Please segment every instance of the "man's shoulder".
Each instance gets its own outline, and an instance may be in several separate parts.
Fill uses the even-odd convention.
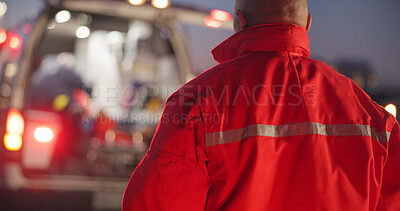
[[[172,94],[169,98],[170,99],[177,96],[181,96],[183,95],[188,97],[191,96],[195,99],[199,97],[200,97],[201,93],[204,92],[207,87],[208,86],[212,86],[213,83],[216,83],[221,76],[222,73],[227,70],[234,64],[238,62],[239,61],[235,59],[233,60],[219,64],[205,71],[197,76],[196,77],[185,84]]]
[[[387,125],[380,130],[386,130],[394,124],[395,120],[382,106],[377,103],[371,98],[367,92],[366,92],[358,85],[351,79],[342,74],[327,64],[323,62],[316,60],[309,59],[309,62],[311,62],[317,66],[326,70],[327,71],[323,71],[324,76],[330,82],[332,89],[337,89],[344,93],[341,97],[353,97],[359,106],[361,114],[363,110],[369,114],[370,120],[370,124],[379,129],[383,125]],[[329,83],[325,83],[326,85]]]
[[[341,73],[335,68],[328,64],[322,61],[314,59],[309,58],[305,58],[304,57],[303,62],[309,63],[310,70],[311,69],[315,69],[319,71],[323,70],[324,71],[320,73],[326,74],[324,75],[328,76],[333,77],[338,80],[350,81],[352,80],[345,76]]]

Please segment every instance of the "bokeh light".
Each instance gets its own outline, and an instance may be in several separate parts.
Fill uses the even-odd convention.
[[[146,0],[127,0],[127,2],[133,5],[141,5],[145,4]]]
[[[386,111],[387,111],[395,117],[397,117],[397,107],[393,104],[389,104],[385,107]]]
[[[80,26],[76,31],[76,37],[80,39],[83,39],[89,37],[91,32],[89,28],[86,26]]]
[[[55,17],[56,22],[59,23],[63,23],[68,22],[71,18],[71,14],[70,12],[66,10],[61,10],[63,11],[58,12]]]
[[[169,0],[152,0],[152,2],[151,2],[154,7],[161,9],[167,8],[168,7],[170,3],[169,4]]]

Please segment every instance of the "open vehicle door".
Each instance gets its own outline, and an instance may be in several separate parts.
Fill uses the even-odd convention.
[[[7,33],[15,37],[13,41],[9,40],[0,55],[1,81],[1,87],[9,86],[10,92],[7,96],[2,96],[2,145],[4,184],[7,188],[15,190],[65,190],[94,192],[93,207],[119,208],[124,190],[130,175],[147,150],[153,134],[162,113],[164,103],[168,97],[184,83],[193,78],[194,74],[189,61],[185,40],[176,22],[216,28],[230,28],[232,24],[229,15],[220,11],[201,11],[171,5],[164,9],[159,9],[148,3],[141,5],[132,5],[124,1],[91,1],[87,0],[53,1],[49,0],[46,7],[36,20],[29,23],[30,28],[24,23],[15,30]],[[112,203],[104,198],[115,199]]]

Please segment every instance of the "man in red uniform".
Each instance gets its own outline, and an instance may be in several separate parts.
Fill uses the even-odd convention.
[[[149,151],[134,173],[127,187],[123,201],[123,210],[329,210],[400,210],[400,143],[399,126],[395,118],[374,102],[354,83],[324,63],[309,58],[309,41],[307,33],[311,21],[307,7],[307,0],[237,0],[235,11],[235,34],[213,49],[213,56],[220,64],[204,73],[185,85],[170,97]]]

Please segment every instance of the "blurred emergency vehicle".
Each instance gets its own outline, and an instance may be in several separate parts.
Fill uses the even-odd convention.
[[[0,136],[3,142],[0,146],[1,178],[1,187],[10,190],[37,190],[86,191],[92,194],[91,206],[95,209],[119,209],[124,189],[133,170],[146,152],[168,96],[195,75],[190,63],[184,37],[177,22],[184,24],[226,29],[230,29],[232,24],[230,14],[221,10],[201,11],[171,5],[167,0],[157,0],[149,2],[142,0],[117,1],[107,0],[76,0],[54,1],[45,1],[45,6],[35,19],[25,22],[10,30],[0,32],[1,41],[0,66],[0,88],[1,92],[0,113]]]

